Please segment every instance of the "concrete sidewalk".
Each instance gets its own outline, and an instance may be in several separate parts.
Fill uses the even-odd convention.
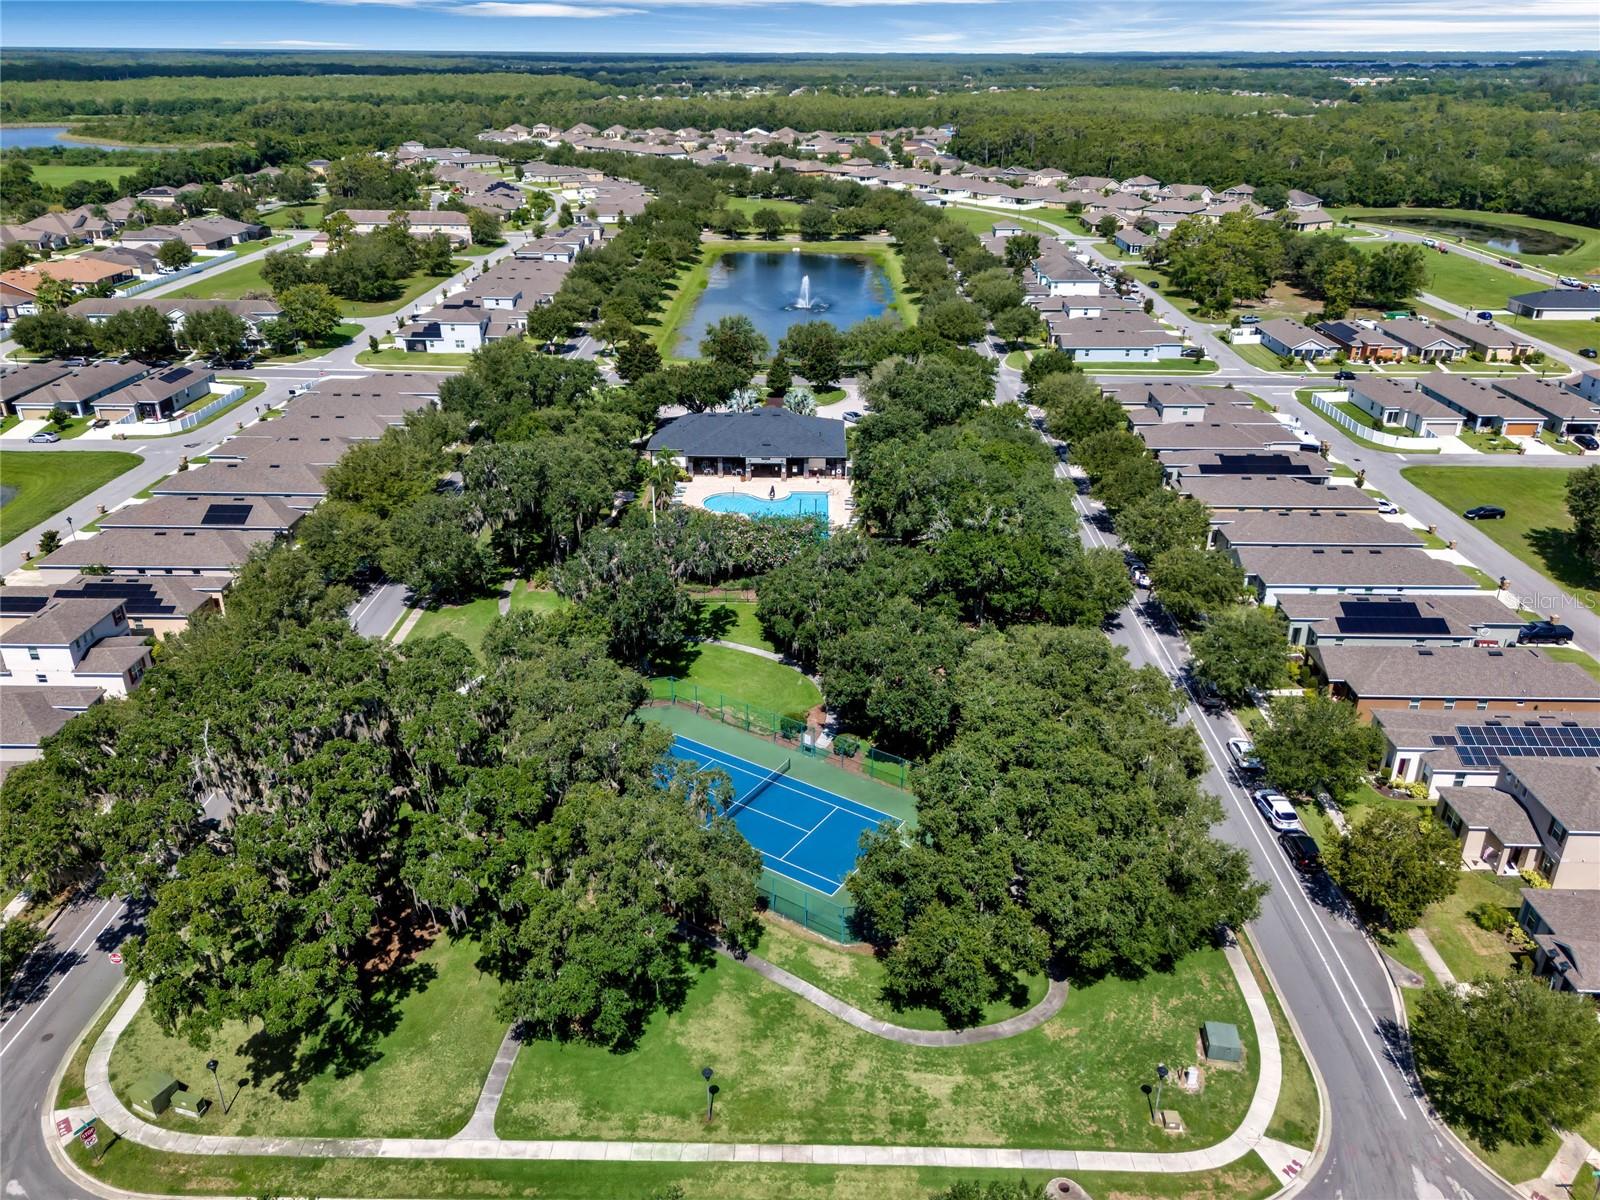
[[[1187,1151],[1161,1152],[973,1147],[568,1140],[507,1140],[479,1132],[488,1123],[477,1114],[456,1138],[335,1138],[207,1135],[158,1128],[133,1115],[113,1092],[108,1074],[112,1050],[144,1001],[144,986],[136,987],[92,1047],[85,1070],[89,1105],[100,1120],[127,1140],[163,1153],[310,1158],[434,1159],[516,1161],[727,1162],[794,1163],[833,1166],[929,1167],[1064,1172],[1090,1171],[1177,1174],[1221,1168],[1262,1146],[1281,1089],[1281,1049],[1266,1001],[1240,950],[1229,946],[1226,958],[1248,1006],[1260,1055],[1258,1085],[1245,1116],[1233,1133],[1213,1146]],[[504,1044],[490,1075],[502,1069],[508,1077],[515,1051]]]

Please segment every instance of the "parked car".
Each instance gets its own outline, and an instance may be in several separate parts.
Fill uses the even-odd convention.
[[[1494,314],[1489,310],[1479,310],[1474,314],[1478,320],[1488,322],[1492,322],[1494,318]]]
[[[1254,750],[1253,744],[1248,738],[1230,738],[1226,744],[1229,755],[1235,766],[1242,772],[1253,773],[1262,770],[1262,765]]]
[[[1304,830],[1293,806],[1287,798],[1273,789],[1258,789],[1252,792],[1252,799],[1274,830],[1282,833]]]
[[[1585,347],[1580,349],[1579,354],[1583,357],[1590,359],[1596,359],[1600,354],[1594,347]]]
[[[1205,357],[1204,349],[1200,347],[1186,347],[1179,352],[1181,357],[1199,360]]]
[[[1357,377],[1356,373],[1347,369],[1340,369],[1334,373],[1333,377],[1335,380],[1348,381],[1354,381]]]
[[[1320,849],[1314,839],[1304,830],[1279,832],[1278,841],[1296,870],[1302,874],[1309,875],[1318,873],[1323,870]]]
[[[1206,712],[1214,715],[1227,711],[1227,703],[1214,687],[1207,684],[1202,684],[1196,687],[1196,698],[1201,708]]]
[[[30,436],[28,440],[31,443],[49,444],[58,442],[62,439],[59,434],[50,430],[42,430]]]
[[[1570,627],[1550,621],[1536,621],[1525,625],[1518,631],[1518,644],[1565,644],[1571,641],[1574,633]]]
[[[1508,258],[1501,258],[1497,261],[1503,266],[1513,268],[1519,268],[1523,265],[1519,261]]]
[[[1251,314],[1252,315],[1244,315],[1239,318],[1240,325],[1252,325],[1259,324],[1263,318],[1259,316]]]
[[[1577,279],[1571,277],[1561,276],[1558,281],[1560,285],[1565,287],[1582,289],[1585,285]]]
[[[1398,514],[1399,510],[1397,506],[1391,501],[1386,498],[1380,497],[1376,500],[1377,505],[1377,509],[1380,514],[1391,515]]]
[[[1577,434],[1572,439],[1574,443],[1586,451],[1592,452],[1600,449],[1600,440],[1594,436],[1589,434]]]
[[[848,410],[843,415],[843,420],[848,423],[854,423],[859,422],[862,418],[862,412],[854,410]]]
[[[1479,520],[1502,519],[1506,516],[1506,509],[1493,505],[1479,505],[1465,511],[1462,515],[1469,520]]]

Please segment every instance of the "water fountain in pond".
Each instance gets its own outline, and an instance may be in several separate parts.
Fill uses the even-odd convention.
[[[826,302],[812,297],[810,291],[809,273],[802,276],[802,281],[799,293],[795,301],[784,307],[789,310],[816,312],[826,311],[828,306]]]

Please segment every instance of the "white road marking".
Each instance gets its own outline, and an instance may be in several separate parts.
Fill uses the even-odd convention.
[[[101,912],[115,905],[115,911],[95,930],[93,917],[72,944],[60,952],[52,962],[44,977],[22,1003],[20,1007],[24,1008],[35,1000],[41,990],[47,986],[60,962],[91,934],[96,938],[120,914],[125,902],[118,900],[107,900],[102,907]],[[0,1056],[17,1043],[28,1026],[48,1005],[57,992],[51,992],[34,1010],[14,1032],[10,1039],[0,1049]]]

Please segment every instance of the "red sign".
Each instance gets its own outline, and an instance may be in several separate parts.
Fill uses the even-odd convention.
[[[82,1130],[80,1134],[80,1139],[85,1146],[92,1148],[97,1144],[97,1135],[95,1127],[91,1126]]]
[[[71,1135],[72,1131],[72,1125],[70,1119],[66,1118],[58,1118],[56,1122],[56,1128],[59,1136],[64,1137]]]
[[[114,965],[121,965],[123,961],[123,956],[117,951],[113,951],[108,954],[109,961]]]

